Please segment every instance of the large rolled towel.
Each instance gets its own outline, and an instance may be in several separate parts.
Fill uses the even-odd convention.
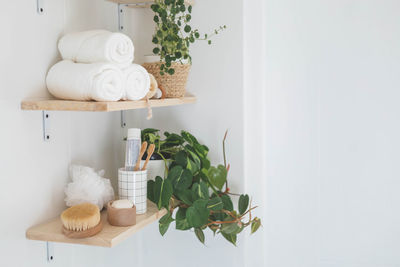
[[[148,72],[142,66],[135,64],[131,64],[131,66],[123,70],[124,76],[125,77],[124,82],[124,95],[123,99],[132,100],[139,100],[145,97],[149,91],[150,87],[150,78]]]
[[[131,39],[127,36],[121,33],[114,33],[104,30],[94,30],[90,31],[86,31],[66,34],[59,40],[58,47],[63,59],[73,60],[74,62],[83,63],[110,62],[119,64],[125,67],[132,63],[134,58],[134,47]]]
[[[52,67],[47,75],[46,81],[49,92],[54,96],[61,99],[78,100],[114,101],[120,100],[123,94],[123,75],[120,69],[113,64],[105,63],[97,63],[89,64],[75,63],[69,60],[63,60]]]

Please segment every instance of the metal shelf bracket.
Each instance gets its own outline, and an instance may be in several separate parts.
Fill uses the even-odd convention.
[[[126,115],[125,111],[121,111],[121,128],[125,128],[126,126]]]
[[[148,2],[144,3],[139,3],[121,4],[122,3],[117,4],[118,10],[118,29],[119,31],[123,31],[124,29],[124,18],[123,20],[124,12],[124,7],[146,7],[149,5],[154,4],[154,2]]]
[[[42,114],[43,132],[43,136],[45,142],[50,141],[50,116],[49,112],[44,110],[43,112],[42,110]]]
[[[52,242],[46,242],[47,259],[47,262],[50,263],[54,261],[54,246]]]
[[[124,10],[123,7],[127,5],[121,4],[116,5],[118,6],[118,30],[121,31],[124,29],[123,18],[123,14]]]
[[[37,2],[37,13],[41,15],[42,14],[44,13],[44,0],[36,0]]]

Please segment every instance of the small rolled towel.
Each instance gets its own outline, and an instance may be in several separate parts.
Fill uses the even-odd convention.
[[[78,63],[85,63],[108,62],[119,64],[124,67],[125,67],[132,63],[134,58],[134,47],[131,39],[127,36],[121,33],[115,33],[104,30],[93,30],[87,31],[65,34],[59,41],[58,48],[64,60],[71,60]]]
[[[116,101],[120,100],[123,94],[123,76],[121,70],[113,64],[105,63],[99,63],[87,64],[75,63],[69,60],[63,60],[53,66],[49,71],[47,75],[46,82],[49,92],[54,96],[58,98],[72,100],[77,100]]]
[[[148,73],[145,68],[139,65],[135,64],[131,64],[129,67],[124,69],[123,72],[125,77],[124,82],[124,95],[123,99],[128,100],[139,100],[145,97],[149,91],[150,87],[150,78]]]

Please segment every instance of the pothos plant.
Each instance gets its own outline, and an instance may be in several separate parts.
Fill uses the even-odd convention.
[[[218,33],[222,30],[226,28],[226,26],[221,26],[211,34],[207,34],[201,35],[198,29],[193,29],[190,24],[192,17],[192,6],[190,5],[186,7],[184,0],[155,0],[153,5],[151,7],[155,14],[153,19],[156,24],[155,32],[153,36],[152,43],[157,46],[152,50],[155,55],[159,55],[162,63],[160,67],[160,74],[163,75],[166,73],[172,75],[176,72],[172,66],[172,62],[179,62],[183,65],[183,61],[189,61],[191,64],[191,57],[189,51],[190,44],[198,40],[208,41],[208,44],[211,44],[210,37]]]
[[[170,154],[171,160],[166,177],[156,177],[154,181],[148,181],[148,198],[157,205],[158,209],[164,208],[169,212],[159,220],[159,230],[162,236],[166,233],[173,221],[177,230],[193,230],[200,242],[205,243],[204,230],[209,229],[215,234],[219,234],[236,246],[237,236],[246,227],[251,226],[251,233],[256,232],[261,225],[261,219],[252,216],[252,210],[256,208],[252,206],[248,195],[231,194],[228,184],[227,177],[230,167],[226,162],[225,149],[226,133],[223,142],[224,165],[211,166],[208,156],[209,149],[204,145],[200,144],[194,136],[185,131],[181,131],[181,135],[165,132],[166,139],[162,141],[156,129],[145,129],[145,140],[156,144],[156,151],[165,157],[166,153]],[[234,209],[232,196],[238,196],[238,210]]]

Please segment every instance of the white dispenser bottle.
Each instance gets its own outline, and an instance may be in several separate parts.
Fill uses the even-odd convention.
[[[125,170],[128,171],[133,171],[139,156],[141,145],[141,130],[137,128],[129,128],[128,131],[126,147],[125,166]]]

